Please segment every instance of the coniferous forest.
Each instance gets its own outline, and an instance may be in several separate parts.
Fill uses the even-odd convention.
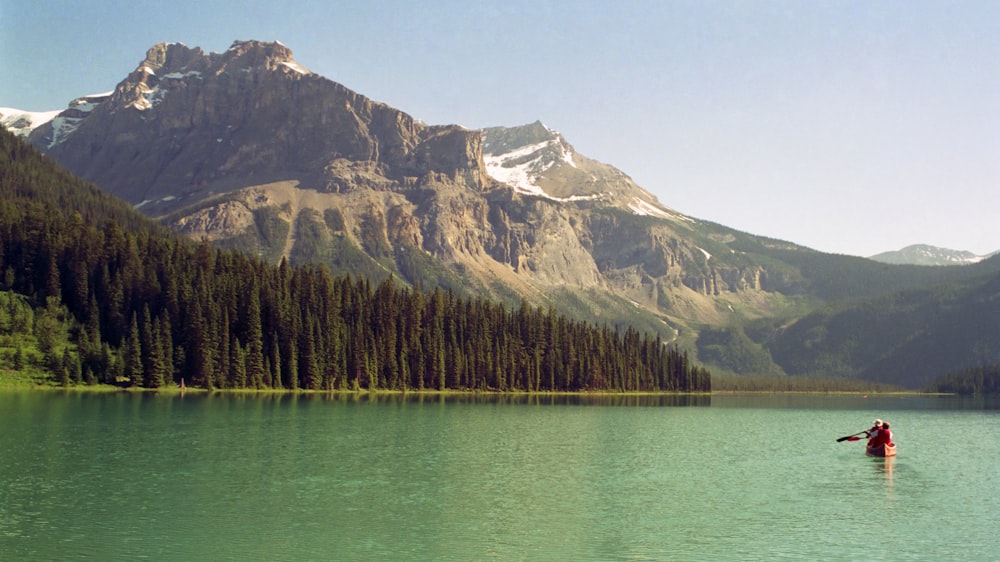
[[[38,363],[62,384],[110,383],[150,388],[179,384],[209,388],[350,390],[641,391],[701,392],[712,389],[708,372],[690,363],[686,353],[638,331],[578,322],[553,311],[525,304],[514,310],[480,298],[464,298],[438,288],[428,292],[389,280],[375,285],[361,278],[340,277],[319,266],[293,267],[183,239],[139,215],[125,204],[63,171],[6,131],[0,131],[0,301],[0,337],[29,327],[38,343]],[[0,369],[14,369],[31,359],[18,350],[0,358]]]
[[[1000,395],[1000,364],[991,365],[961,369],[938,378],[926,389],[928,392],[951,393],[962,395]]]

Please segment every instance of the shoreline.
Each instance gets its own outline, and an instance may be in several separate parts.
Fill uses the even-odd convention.
[[[92,393],[123,393],[171,395],[201,394],[241,395],[348,396],[352,395],[387,396],[527,396],[627,397],[632,396],[725,396],[784,395],[851,396],[869,397],[882,396],[960,396],[955,393],[926,392],[917,390],[872,391],[782,390],[715,390],[707,392],[649,391],[518,391],[437,389],[359,389],[355,390],[299,389],[240,389],[226,388],[206,389],[198,387],[182,387],[174,385],[157,388],[125,387],[104,384],[63,386],[33,381],[11,381],[0,378],[0,392],[10,391],[49,392],[54,391]]]

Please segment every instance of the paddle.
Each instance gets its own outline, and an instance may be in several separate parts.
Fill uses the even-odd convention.
[[[867,430],[857,433],[852,435],[839,438],[836,440],[837,442],[850,441],[856,441],[860,439],[859,435],[867,433]]]

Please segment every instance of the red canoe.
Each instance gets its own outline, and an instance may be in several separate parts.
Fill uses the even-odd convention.
[[[867,456],[884,457],[892,457],[896,455],[896,445],[879,445],[872,447],[867,447],[866,452]]]

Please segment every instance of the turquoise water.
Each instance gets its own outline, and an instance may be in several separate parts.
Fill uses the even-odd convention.
[[[307,560],[761,560],[792,559],[995,560],[1000,558],[1000,470],[1000,413],[996,403],[948,398],[880,398],[803,396],[581,399],[487,399],[231,396],[160,396],[0,391],[0,559]],[[864,457],[862,442],[835,442],[835,438],[864,430],[875,416],[892,422],[899,454],[891,460]]]

